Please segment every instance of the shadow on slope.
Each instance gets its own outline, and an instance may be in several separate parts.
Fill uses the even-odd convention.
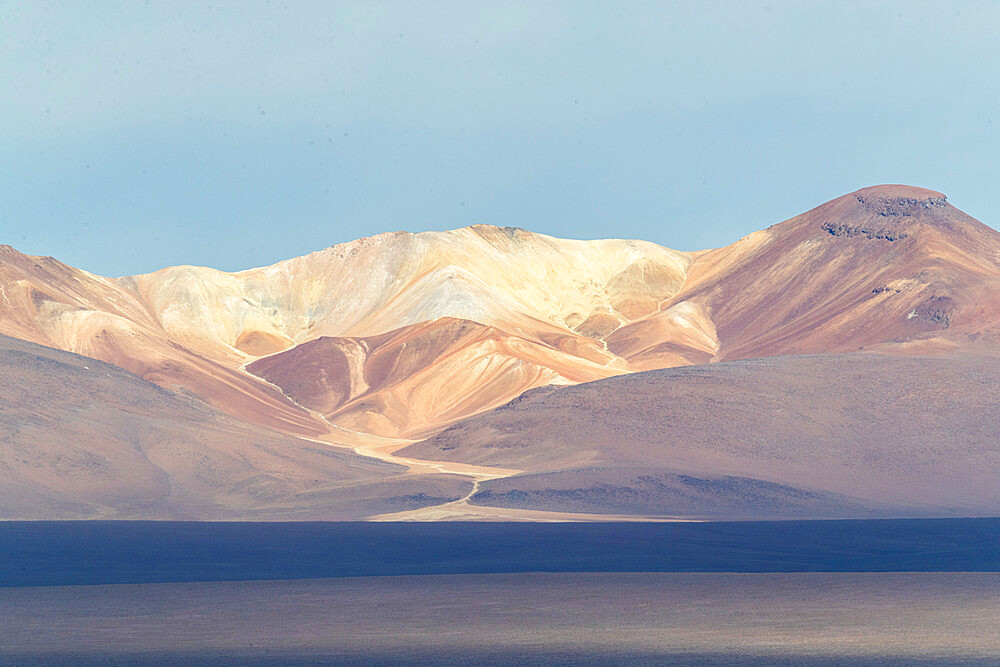
[[[595,507],[614,493],[643,512],[672,515],[692,511],[713,516],[774,516],[772,501],[793,492],[772,487],[747,496],[746,488],[766,482],[798,489],[793,493],[840,494],[870,507],[903,506],[898,516],[984,516],[1000,514],[1000,384],[1000,359],[982,357],[920,358],[865,354],[765,358],[637,373],[570,387],[535,389],[491,412],[458,423],[437,436],[403,449],[400,455],[517,468],[530,473],[565,472],[550,476],[526,475],[483,484],[483,493],[511,505],[522,491],[521,506],[552,507],[566,504]],[[704,481],[697,495],[676,474]],[[653,470],[646,479],[609,468]],[[655,479],[664,470],[675,476]]]
[[[668,510],[671,516],[704,519],[761,519],[874,517],[913,512],[835,493],[791,486],[753,478],[725,475],[708,475],[698,476],[650,468],[623,468],[605,467],[576,469],[523,475],[483,482],[469,502],[487,506],[598,514],[662,515]]]
[[[469,490],[469,482],[455,476],[404,476],[405,467],[366,458],[326,445],[268,431],[219,412],[199,401],[166,391],[116,366],[0,335],[0,473],[0,517],[5,519],[132,518],[157,519],[358,519],[372,514],[416,508],[457,499]]]

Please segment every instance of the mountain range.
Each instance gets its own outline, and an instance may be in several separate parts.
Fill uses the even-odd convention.
[[[718,249],[682,253],[643,240],[561,240],[517,228],[480,225],[446,232],[388,233],[339,245],[267,267],[231,273],[183,265],[143,275],[107,278],[0,245],[0,461],[2,518],[699,518],[982,515],[1000,512],[1000,404],[994,382],[1000,365],[1000,233],[964,214],[934,190],[893,185],[861,189]]]

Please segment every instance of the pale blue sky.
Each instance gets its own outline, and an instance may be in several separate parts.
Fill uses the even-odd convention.
[[[0,242],[104,274],[137,273],[184,262],[231,270],[270,263],[379,231],[445,229],[476,223],[519,226],[561,237],[643,237],[681,250],[719,246],[865,185],[894,182],[940,189],[958,206],[994,227],[1000,226],[1000,2],[459,2],[105,2],[0,2]]]

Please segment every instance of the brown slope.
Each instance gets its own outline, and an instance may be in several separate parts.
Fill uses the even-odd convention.
[[[323,337],[249,364],[246,370],[276,385],[298,403],[325,414],[328,419],[346,428],[393,437],[412,437],[431,433],[457,420],[504,403],[528,389],[550,383],[567,384],[607,377],[617,372],[600,363],[608,356],[596,341],[574,336],[548,335],[545,342],[509,335],[496,328],[457,318],[442,318],[371,337]]]
[[[454,425],[440,435],[402,450],[401,455],[508,467],[534,472],[592,468],[591,488],[626,478],[638,468],[711,480],[728,475],[911,508],[906,514],[995,514],[1000,512],[1000,390],[1000,360],[991,357],[917,358],[864,353],[758,359],[631,374],[571,387],[534,389],[503,407]],[[523,493],[552,490],[542,478],[520,478]],[[508,491],[518,477],[502,482],[484,482],[483,490]]]
[[[665,305],[666,311],[619,329],[607,338],[608,348],[642,368],[655,366],[657,346],[674,343],[660,325],[671,308],[683,305],[703,310],[710,318],[719,341],[713,359],[732,359],[795,353],[840,352],[875,346],[903,351],[940,350],[955,346],[1000,348],[1000,234],[950,205],[941,193],[907,186],[875,186],[846,195],[723,249],[697,253],[683,290]],[[672,365],[673,359],[664,358],[662,365]]]
[[[718,271],[704,283],[692,275],[690,294],[693,299],[705,298],[718,326],[724,359],[805,351],[846,351],[879,343],[934,339],[966,344],[973,335],[995,336],[1000,312],[1000,234],[949,204],[941,193],[907,186],[876,186],[843,196],[769,230],[771,240],[751,257]]]
[[[6,245],[0,245],[0,320],[4,334],[23,339],[70,347],[74,344],[74,334],[83,313],[98,313],[132,323],[139,327],[156,327],[155,319],[140,301],[122,289],[114,280],[101,277],[69,266],[53,258],[25,255]]]
[[[0,473],[0,519],[132,518],[137,519],[351,519],[455,499],[467,492],[468,482],[451,476],[408,476],[403,468],[321,444],[279,434],[235,420],[196,401],[163,390],[115,366],[0,335]]]
[[[169,338],[160,326],[157,318],[138,297],[117,281],[93,275],[50,258],[22,255],[8,246],[0,246],[0,333],[84,355],[114,364],[163,387],[187,391],[242,419],[287,432],[311,436],[325,433],[325,428],[302,409],[289,401],[272,387],[238,371],[233,360],[208,358]]]

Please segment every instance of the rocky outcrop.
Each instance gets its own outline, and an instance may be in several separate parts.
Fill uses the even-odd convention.
[[[893,197],[876,194],[857,194],[856,199],[866,210],[883,217],[895,217],[899,216],[908,217],[913,216],[924,210],[947,207],[947,198],[943,195],[920,198],[914,197]]]
[[[857,226],[829,221],[823,224],[822,228],[832,236],[845,237],[849,238],[853,237],[862,236],[868,239],[877,239],[886,240],[891,242],[905,238],[909,235],[902,231],[887,229],[875,229],[862,226]]]

